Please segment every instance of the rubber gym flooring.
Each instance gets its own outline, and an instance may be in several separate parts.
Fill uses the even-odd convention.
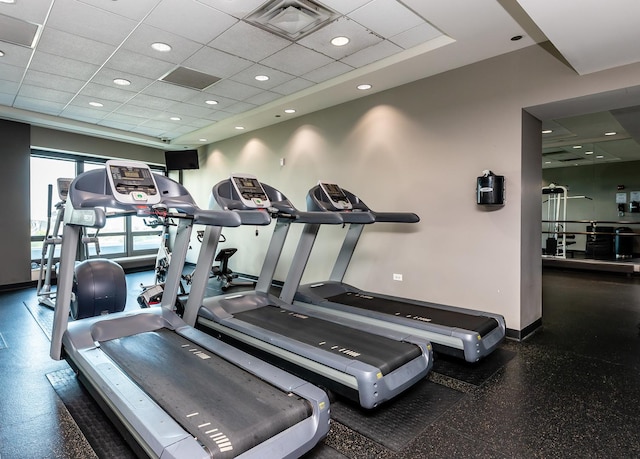
[[[640,278],[615,274],[545,270],[543,277],[543,329],[522,343],[507,341],[485,361],[472,365],[437,355],[432,374],[391,402],[373,411],[362,410],[348,401],[337,399],[332,404],[332,424],[329,436],[304,458],[503,458],[640,457],[640,447]],[[131,458],[131,452],[78,382],[66,363],[49,360],[48,354],[51,311],[37,304],[34,288],[0,294],[0,454],[0,458]],[[152,273],[128,274],[130,307],[135,307],[139,284],[151,281]],[[216,285],[212,282],[210,294],[216,293]]]

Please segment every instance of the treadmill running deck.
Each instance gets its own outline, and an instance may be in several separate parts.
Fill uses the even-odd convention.
[[[477,332],[480,336],[484,336],[499,326],[498,322],[493,318],[485,316],[480,316],[442,309],[423,306],[401,301],[378,297],[361,293],[346,292],[326,298],[327,301],[354,307],[366,310],[370,310],[386,314],[409,318],[418,321]]]
[[[299,397],[285,393],[172,331],[162,328],[161,330],[134,335],[100,343],[102,350],[112,359],[142,388],[179,423],[210,450],[214,457],[224,458],[236,456],[312,415],[312,410],[309,404]],[[234,388],[231,397],[228,388]]]
[[[285,310],[275,306],[266,306],[234,314],[235,318],[251,324],[329,352],[366,363],[380,369],[383,375],[387,374],[416,358],[420,357],[422,351],[417,345],[397,341],[324,320]]]

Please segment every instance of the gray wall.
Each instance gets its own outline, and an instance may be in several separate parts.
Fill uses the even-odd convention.
[[[23,283],[31,281],[30,258],[30,157],[31,147],[83,154],[107,158],[128,158],[158,164],[164,164],[163,150],[49,129],[11,121],[0,120],[0,135],[3,140],[1,151],[3,166],[0,170],[0,189],[4,196],[10,196],[3,204],[6,219],[0,244],[0,252],[2,259],[0,266],[0,287]],[[47,196],[35,197],[45,201]]]
[[[373,209],[414,211],[422,217],[421,223],[412,226],[380,225],[366,229],[345,280],[367,290],[504,314],[509,328],[520,331],[541,317],[540,207],[541,159],[539,122],[523,113],[523,108],[635,85],[640,77],[640,64],[581,77],[540,47],[535,46],[409,84],[210,145],[201,162],[201,170],[185,172],[185,183],[201,205],[207,205],[211,186],[235,171],[251,172],[282,191],[299,207],[304,208],[306,191],[320,179],[335,181],[358,195]],[[257,237],[253,227],[225,231],[229,245],[241,247],[231,266],[235,271],[258,274],[271,231],[261,230]],[[304,280],[310,282],[328,278],[344,229],[322,228]],[[475,205],[475,181],[485,168],[507,177],[507,204],[500,210],[487,212]],[[283,281],[299,233],[292,232],[275,277]],[[404,282],[392,281],[392,273],[403,273]],[[279,158],[286,158],[285,167],[279,167]]]
[[[26,282],[30,279],[30,224],[29,199],[30,190],[29,181],[30,125],[10,121],[0,120],[0,137],[2,141],[0,153],[3,163],[0,169],[0,183],[2,187],[4,223],[0,240],[0,252],[1,256],[0,271],[0,284],[10,284]]]

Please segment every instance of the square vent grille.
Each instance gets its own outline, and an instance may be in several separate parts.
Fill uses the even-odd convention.
[[[22,46],[32,48],[34,45],[39,30],[39,26],[19,19],[0,14],[0,41],[11,43]]]
[[[198,90],[202,90],[210,86],[220,80],[220,78],[215,76],[196,71],[185,67],[179,67],[174,70],[159,80]]]
[[[317,30],[340,16],[337,12],[311,0],[271,0],[245,18],[247,22],[290,40],[295,41]]]

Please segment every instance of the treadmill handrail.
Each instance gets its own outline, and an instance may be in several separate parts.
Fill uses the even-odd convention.
[[[416,223],[421,220],[417,214],[410,212],[377,212],[368,207],[359,197],[345,189],[342,189],[352,205],[352,210],[335,209],[327,200],[319,185],[317,185],[310,189],[307,195],[307,206],[308,210],[340,213],[345,223],[367,224],[377,222],[402,223]]]

